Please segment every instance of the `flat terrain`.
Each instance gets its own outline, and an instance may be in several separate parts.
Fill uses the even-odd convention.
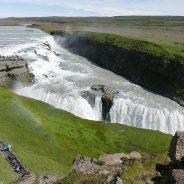
[[[96,17],[78,18],[56,17],[34,18],[27,18],[17,19],[13,18],[5,19],[0,20],[0,25],[8,25],[29,24],[38,23],[43,25],[45,28],[52,29],[60,29],[68,31],[84,31],[99,32],[115,34],[126,36],[137,37],[162,42],[173,43],[177,44],[184,43],[184,17],[148,17],[130,16],[124,17],[116,17],[102,18]]]

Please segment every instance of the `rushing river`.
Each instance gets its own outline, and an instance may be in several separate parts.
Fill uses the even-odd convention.
[[[0,55],[19,55],[29,61],[29,68],[36,78],[36,83],[29,87],[17,85],[14,91],[19,94],[44,101],[58,108],[63,109],[83,118],[94,120],[102,120],[102,110],[100,97],[96,97],[94,106],[93,107],[80,95],[81,91],[89,90],[93,84],[101,84],[113,87],[119,90],[120,92],[119,96],[114,99],[114,104],[110,111],[111,121],[113,123],[120,123],[142,128],[151,129],[173,134],[177,130],[184,130],[184,108],[179,106],[178,104],[169,99],[147,91],[141,87],[130,82],[124,78],[104,69],[92,64],[91,62],[84,58],[71,53],[63,48],[53,37],[39,30],[27,28],[23,26],[18,27],[0,27]]]

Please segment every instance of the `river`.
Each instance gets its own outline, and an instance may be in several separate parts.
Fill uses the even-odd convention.
[[[100,97],[96,97],[94,106],[92,106],[83,98],[80,96],[82,91],[90,90],[90,86],[94,84],[101,84],[116,88],[120,91],[119,95],[114,100],[113,105],[110,111],[111,123],[119,123],[137,127],[161,131],[167,133],[174,134],[176,130],[184,130],[184,108],[180,106],[172,100],[150,92],[137,85],[130,82],[124,78],[117,75],[107,70],[101,68],[95,65],[86,59],[77,55],[71,53],[65,49],[53,37],[39,30],[35,29],[27,28],[23,26],[5,27],[1,26],[0,29],[0,55],[19,55],[26,59],[31,72],[35,75],[36,82],[30,86],[22,86],[21,84],[17,84],[14,90],[17,94],[44,101],[56,107],[70,112],[82,118],[93,120],[102,120],[102,106]]]

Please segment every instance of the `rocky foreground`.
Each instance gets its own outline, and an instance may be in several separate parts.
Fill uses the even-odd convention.
[[[0,86],[8,88],[11,88],[14,84],[15,81],[19,81],[25,83],[29,83],[33,81],[33,74],[30,73],[27,63],[24,59],[18,56],[0,56]]]
[[[108,154],[104,154],[100,155],[99,159],[84,157],[86,156],[78,156],[74,159],[71,170],[67,177],[65,178],[57,176],[37,176],[32,173],[25,174],[21,176],[18,180],[11,184],[40,184],[44,183],[45,184],[64,183],[68,183],[72,184],[70,177],[73,173],[80,173],[81,176],[85,177],[90,178],[91,176],[100,177],[97,183],[102,184],[118,184],[129,183],[122,177],[124,171],[130,166],[136,165],[143,166],[145,162],[150,161],[154,159],[156,155],[151,153],[147,153],[141,154],[135,151],[128,154],[122,153]],[[176,132],[176,133],[171,142],[169,153],[170,161],[167,165],[159,164],[155,164],[155,171],[149,174],[145,174],[141,175],[141,183],[147,184],[156,183],[160,184],[164,183],[175,184],[184,184],[184,132]],[[90,184],[97,184],[90,180],[85,180],[81,183]],[[133,183],[140,183],[137,181],[133,181]]]

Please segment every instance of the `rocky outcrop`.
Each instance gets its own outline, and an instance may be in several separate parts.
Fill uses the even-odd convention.
[[[171,141],[169,152],[169,156],[171,160],[172,161],[168,164],[170,165],[165,165],[157,164],[157,171],[161,172],[162,178],[168,178],[168,183],[173,184],[183,184],[184,182],[184,132],[179,131],[177,132],[176,132]]]
[[[102,169],[101,168],[98,164],[97,166],[97,160],[93,158],[92,159],[87,157],[82,156],[78,156],[74,159],[73,163],[72,170],[74,170],[74,171],[82,173],[86,175],[92,175],[98,173],[100,173],[98,172]]]
[[[71,173],[72,172],[77,172],[81,173],[85,175],[98,175],[106,177],[106,183],[111,184],[122,184],[123,182],[121,178],[122,173],[128,164],[132,162],[133,161],[139,161],[142,159],[142,155],[140,153],[136,152],[132,152],[129,154],[122,153],[108,154],[104,154],[100,155],[99,159],[90,158],[82,156],[78,156],[74,159],[72,169]]]
[[[180,131],[176,132],[171,142],[170,148],[169,155],[172,160],[179,161],[183,161],[184,159],[184,132],[178,132]]]
[[[26,176],[21,177],[17,180],[13,182],[10,183],[13,184],[54,184],[58,182],[62,179],[62,177],[56,176],[50,176],[52,175],[44,176],[36,176],[35,174],[31,173],[28,175],[24,175]]]
[[[25,60],[22,58],[18,56],[11,56],[7,57],[3,56],[0,56],[0,86],[1,86],[9,88],[13,86],[14,82],[15,81],[19,81],[25,83],[30,83],[33,81],[34,75],[31,73],[30,72],[27,64]]]
[[[95,101],[96,96],[100,96],[102,104],[102,119],[105,121],[110,121],[110,110],[113,105],[114,96],[120,92],[118,90],[111,87],[110,87],[103,85],[94,85],[90,87],[92,91],[83,91],[81,94],[82,97],[87,100],[89,104],[93,107],[94,107]]]
[[[125,39],[114,35],[91,33],[90,32],[90,36],[83,34],[66,34],[57,32],[55,33],[51,33],[56,36],[60,36],[64,37],[65,42],[61,44],[66,48],[75,53],[85,57],[96,64],[117,74],[125,77],[137,84],[138,84],[148,89],[161,94],[174,100],[180,104],[184,106],[184,75],[183,77],[184,69],[184,58],[180,55],[175,54],[171,56],[169,55],[167,50],[164,50],[161,46],[156,44],[143,41],[132,40],[130,39],[121,43],[121,39]],[[132,48],[127,48],[126,45],[132,45]],[[118,44],[114,44],[114,40],[118,40]],[[139,47],[144,49],[143,50],[138,50]],[[161,54],[157,54],[158,51]]]
[[[171,172],[171,182],[174,184],[183,184],[184,182],[184,132],[176,132],[173,138],[172,139],[169,152],[169,155],[172,161],[171,166],[170,166],[172,171]]]

